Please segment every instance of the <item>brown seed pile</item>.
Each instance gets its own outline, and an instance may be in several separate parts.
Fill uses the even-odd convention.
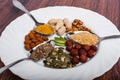
[[[73,41],[69,39],[69,40],[66,41],[66,50],[70,52],[70,54],[73,58],[72,59],[72,63],[74,64],[78,64],[79,62],[84,63],[88,61],[88,58],[92,58],[95,54],[96,50],[97,52],[97,47],[93,45],[92,46],[86,45],[82,45],[77,43],[73,43]]]
[[[25,36],[24,47],[26,50],[29,50],[33,48],[37,45],[41,43],[43,43],[43,42],[48,40],[48,37],[46,36],[42,36],[34,31],[33,30],[31,31]]]
[[[52,44],[48,43],[44,44],[43,44],[39,46],[30,54],[30,58],[36,61],[37,61],[43,58],[48,56],[52,51],[54,48],[53,49]]]

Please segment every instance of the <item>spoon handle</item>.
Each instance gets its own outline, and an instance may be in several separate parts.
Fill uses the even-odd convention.
[[[37,26],[41,23],[39,23],[37,21],[28,10],[24,7],[22,3],[17,0],[12,0],[13,5],[17,8],[23,11],[31,17]]]
[[[20,62],[26,60],[30,60],[30,58],[28,56],[27,58],[23,58],[12,63],[8,65],[1,68],[0,69],[0,74],[11,67]]]
[[[101,37],[101,40],[111,39],[120,38],[120,35],[110,35],[112,36]]]

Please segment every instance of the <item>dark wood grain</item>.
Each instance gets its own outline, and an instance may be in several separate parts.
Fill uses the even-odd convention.
[[[119,30],[120,30],[120,0],[20,0],[20,2],[22,2],[30,11],[36,9],[44,7],[53,6],[73,6],[80,7],[92,10],[96,12],[98,12],[98,13],[103,15],[114,23]],[[12,4],[11,0],[0,0],[0,35],[2,32],[6,27],[9,23],[19,16],[23,14],[23,12],[15,8]],[[120,80],[120,58],[117,63],[108,71],[101,76],[94,79],[95,80]],[[24,80],[19,77],[15,75],[11,72],[8,70],[6,71],[1,74],[0,75],[0,80]],[[0,67],[4,66],[4,65],[0,59]],[[119,51],[118,53],[120,53]]]

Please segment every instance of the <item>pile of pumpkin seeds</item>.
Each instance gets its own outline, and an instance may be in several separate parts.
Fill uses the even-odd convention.
[[[58,68],[56,69],[65,68],[70,68],[74,66],[71,62],[72,57],[68,54],[70,53],[64,52],[64,48],[60,47],[56,47],[58,48],[54,48],[53,52],[49,54],[49,56],[44,60],[44,64],[46,67],[53,68]]]

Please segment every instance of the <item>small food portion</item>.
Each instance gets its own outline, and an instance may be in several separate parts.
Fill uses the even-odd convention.
[[[72,64],[75,65],[79,63],[79,62],[84,63],[88,61],[88,58],[92,58],[95,54],[96,50],[97,52],[97,47],[94,45],[89,46],[91,45],[85,45],[74,42],[70,39],[69,38],[66,42],[66,49],[70,54],[72,57]]]
[[[87,31],[91,33],[93,32],[85,26],[84,27],[84,23],[80,20],[79,19],[75,19],[73,20],[75,21],[71,22],[66,18],[62,19],[50,19],[48,22],[48,24],[54,26],[55,29],[59,36],[61,36],[66,32],[80,31]]]
[[[39,46],[30,54],[30,58],[36,61],[37,61],[43,58],[48,56],[52,51],[54,49],[50,43],[47,43],[43,44]]]
[[[34,30],[30,31],[30,33],[29,33],[25,36],[24,47],[26,50],[29,50],[33,48],[37,45],[43,43],[43,42],[48,40],[48,37],[46,36],[42,36],[34,31],[32,31]]]
[[[54,30],[52,26],[46,24],[44,25],[40,25],[35,28],[36,32],[43,34],[48,35],[54,34]]]
[[[72,57],[66,52],[63,51],[64,48],[60,47],[59,48],[55,48],[51,54],[50,52],[50,54],[46,59],[45,61],[44,59],[44,64],[46,67],[53,68],[61,69],[62,68],[70,68],[74,66],[71,61]]]
[[[48,22],[49,25],[53,25],[55,29],[59,36],[62,36],[66,31],[66,27],[65,29],[64,23],[62,19],[50,19]]]
[[[71,28],[67,28],[66,32],[81,31],[87,31],[92,33],[92,31],[85,26],[84,25],[84,24],[81,20],[77,19],[73,19],[75,20],[72,22],[72,27]]]
[[[66,38],[60,37],[54,37],[54,40],[51,41],[54,41],[56,46],[65,46],[66,40]]]
[[[73,41],[77,42],[81,44],[92,45],[96,45],[99,41],[99,39],[97,35],[91,33],[86,31],[84,31],[74,34],[70,35],[70,39],[75,40]]]
[[[47,22],[49,23],[47,24],[54,25],[54,27],[59,36],[61,36],[65,33],[67,28],[71,28],[72,27],[72,23],[70,22],[69,21],[66,17],[65,19],[61,20],[63,19],[51,19]]]

